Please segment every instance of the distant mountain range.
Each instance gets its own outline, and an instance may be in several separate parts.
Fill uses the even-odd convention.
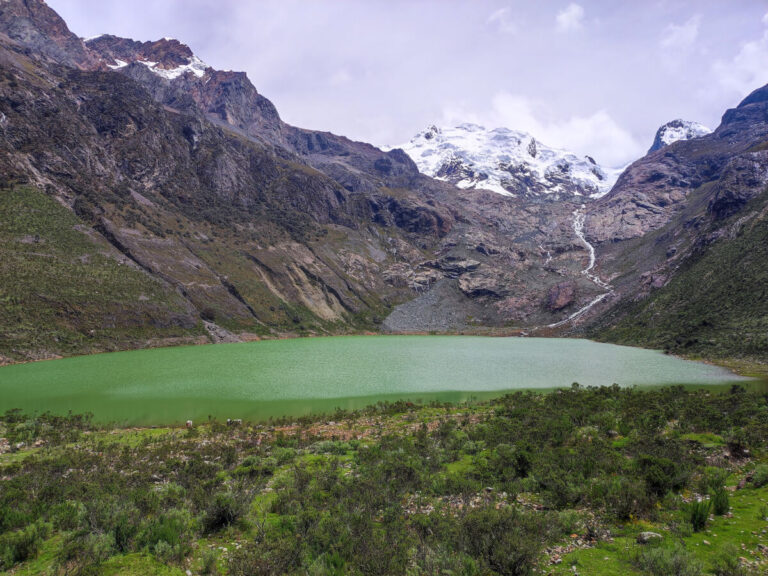
[[[713,133],[692,122],[673,121],[660,129],[651,152],[618,174],[591,159],[548,147],[526,133],[464,124],[453,128],[429,127],[400,149],[383,150],[336,135],[289,126],[244,73],[211,69],[178,39],[142,42],[106,35],[83,41],[41,0],[5,0],[0,11],[0,363],[98,351],[184,343],[362,331],[563,334],[588,332],[595,337],[683,350],[738,350],[728,342],[748,341],[751,356],[768,353],[768,311],[763,308],[768,259],[758,257],[768,202],[768,87],[756,91],[725,116]]]
[[[462,189],[483,189],[511,196],[548,197],[555,199],[578,197],[594,199],[602,197],[610,191],[624,168],[608,168],[600,165],[590,156],[581,157],[571,152],[547,146],[530,134],[505,128],[487,129],[476,124],[466,123],[453,127],[438,127],[433,125],[420,132],[408,143],[398,146],[410,156],[423,174],[452,183]],[[658,129],[650,153],[678,141],[701,137],[712,132],[700,123],[682,120],[673,120]]]

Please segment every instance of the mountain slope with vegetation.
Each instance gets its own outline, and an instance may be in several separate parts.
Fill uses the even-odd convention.
[[[711,134],[673,143],[635,162],[621,177],[609,195],[589,207],[586,232],[596,242],[600,274],[614,286],[614,293],[607,299],[602,315],[594,317],[585,334],[602,340],[667,349],[674,352],[716,358],[738,357],[765,362],[767,351],[768,310],[764,285],[768,275],[765,220],[768,198],[768,86],[755,91],[723,116],[722,124]]]
[[[620,305],[599,321],[606,328],[596,334],[599,338],[617,343],[639,345],[664,349],[676,353],[695,354],[710,358],[727,357],[767,358],[768,351],[768,190],[749,203],[745,210],[719,224],[727,233],[727,237],[714,239],[711,244],[696,246],[668,283],[650,293],[647,298]],[[610,320],[617,317],[621,319],[613,325]]]
[[[20,187],[0,192],[0,212],[6,216],[0,220],[0,275],[3,279],[0,289],[0,354],[11,355],[26,350],[35,357],[46,357],[46,351],[81,352],[90,349],[119,349],[132,340],[164,339],[168,342],[189,342],[204,336],[193,308],[170,285],[150,276],[85,227],[71,211],[37,189]]]

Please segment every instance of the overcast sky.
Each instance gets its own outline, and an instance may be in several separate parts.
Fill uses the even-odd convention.
[[[172,36],[188,44],[199,57],[215,68],[245,70],[260,93],[271,99],[285,121],[302,127],[329,131],[380,145],[403,143],[429,124],[455,124],[467,121],[528,131],[544,143],[592,155],[601,163],[618,166],[645,153],[659,125],[678,116],[716,127],[725,109],[736,105],[748,92],[768,82],[768,0],[523,1],[519,0],[131,0],[47,0],[77,34],[86,37],[107,33],[143,40]]]

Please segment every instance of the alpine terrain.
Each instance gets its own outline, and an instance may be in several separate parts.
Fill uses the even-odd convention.
[[[578,333],[640,343],[700,346],[702,333],[729,334],[743,324],[732,309],[715,318],[694,315],[671,332],[666,326],[671,310],[691,305],[691,298],[673,291],[677,277],[700,274],[696,263],[721,250],[742,258],[741,243],[760,226],[765,183],[766,99],[760,89],[727,114],[712,134],[699,124],[676,120],[660,128],[651,151],[619,174],[591,159],[548,147],[527,133],[464,124],[453,128],[429,127],[404,146],[386,151],[336,135],[289,126],[244,73],[212,69],[177,39],[143,42],[106,35],[83,41],[41,0],[9,0],[0,4],[0,204],[0,268],[0,353],[4,363],[78,353],[172,344],[365,331],[522,333],[537,334]],[[761,260],[747,269],[759,277],[764,267]],[[761,337],[755,336],[755,354],[761,350]]]

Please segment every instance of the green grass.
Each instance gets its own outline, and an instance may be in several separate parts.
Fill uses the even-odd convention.
[[[617,574],[640,574],[630,561],[633,553],[643,547],[635,541],[637,533],[650,530],[663,535],[662,546],[670,547],[677,542],[682,542],[695,558],[703,562],[707,574],[711,574],[718,554],[726,552],[730,546],[735,546],[741,555],[751,560],[761,557],[750,553],[759,552],[758,545],[768,545],[768,519],[760,516],[761,510],[765,510],[768,503],[768,486],[758,489],[748,488],[731,493],[730,498],[732,517],[715,517],[709,523],[705,531],[681,538],[664,523],[645,523],[629,524],[624,527],[625,535],[615,538],[612,543],[602,542],[593,548],[576,551],[564,557],[563,563],[554,570],[555,575],[573,574],[570,566],[576,566],[579,573],[592,576],[611,576]]]
[[[152,555],[139,553],[128,554],[128,555],[112,557],[100,566],[98,572],[99,576],[145,576],[149,575],[158,576],[184,576],[185,572],[179,568],[174,567],[163,564]]]
[[[724,439],[720,435],[709,433],[688,433],[681,436],[681,439],[695,442],[706,448],[710,448],[724,445],[725,443]]]

